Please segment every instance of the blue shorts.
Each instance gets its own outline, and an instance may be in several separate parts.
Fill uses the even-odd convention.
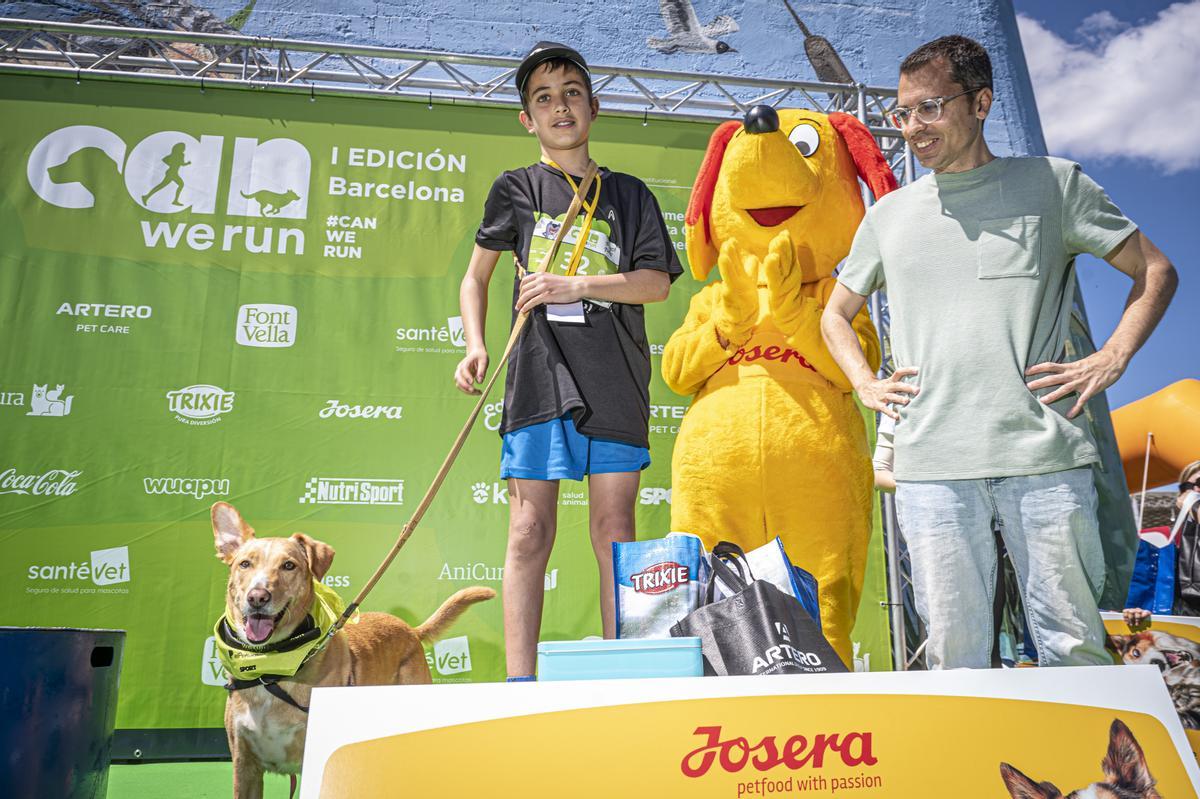
[[[649,449],[607,439],[595,438],[583,435],[576,430],[573,420],[569,414],[557,419],[520,428],[502,436],[501,478],[552,480],[568,479],[582,481],[585,474],[639,472],[650,465]]]

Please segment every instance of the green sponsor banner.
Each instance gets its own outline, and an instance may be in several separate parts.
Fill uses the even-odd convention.
[[[509,110],[334,97],[24,76],[2,76],[0,96],[7,131],[0,142],[0,539],[7,547],[0,590],[0,624],[123,628],[128,631],[117,726],[131,729],[219,727],[225,694],[210,631],[223,607],[227,569],[215,558],[207,508],[218,499],[234,503],[262,537],[306,532],[338,550],[326,583],[349,600],[372,573],[425,491],[474,402],[451,383],[464,343],[457,296],[488,188],[499,171],[535,161],[537,147]],[[507,494],[498,478],[500,394],[491,398],[431,511],[366,604],[420,624],[456,589],[477,584],[500,587],[507,525]],[[682,257],[682,216],[712,125],[603,117],[593,130],[596,160],[644,179],[657,196]],[[588,539],[586,484],[562,483],[557,543],[547,571],[543,639],[574,639],[599,633],[596,568]],[[503,678],[502,618],[499,600],[473,608],[428,655],[435,681],[489,681]],[[689,399],[669,392],[654,369],[650,468],[643,474],[638,509],[639,537],[658,537],[669,531],[671,446]],[[873,556],[857,634],[872,669],[889,667],[882,561]],[[685,275],[667,302],[647,307],[647,325],[655,363],[698,286]],[[508,333],[512,259],[505,256],[492,283],[487,341],[496,358]]]

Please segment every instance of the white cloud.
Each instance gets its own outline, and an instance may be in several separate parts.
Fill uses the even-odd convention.
[[[1083,19],[1076,31],[1085,41],[1094,46],[1104,44],[1116,35],[1129,27],[1129,23],[1124,22],[1107,10],[1102,10],[1094,13]]]
[[[1200,37],[1200,0],[1192,0],[1165,8],[1155,19],[1137,27],[1122,28],[1120,21],[1098,13],[1088,18],[1078,31],[1091,46],[1069,44],[1033,18],[1018,14],[1018,24],[1049,152],[1077,158],[1124,158],[1147,161],[1167,174],[1200,167],[1200,60],[1195,53]]]

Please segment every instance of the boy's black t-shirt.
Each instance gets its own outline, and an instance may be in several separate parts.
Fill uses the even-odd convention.
[[[545,306],[539,306],[531,314],[508,363],[501,434],[570,413],[580,433],[648,448],[650,355],[645,332],[643,305],[584,300],[585,323],[548,321]],[[595,275],[649,269],[666,272],[673,281],[682,271],[656,200],[646,186],[635,177],[600,168],[601,192],[590,235],[577,274]],[[513,251],[526,268],[536,270],[563,220],[574,192],[560,171],[540,162],[528,167],[504,172],[493,182],[475,243],[489,250]],[[549,271],[563,274],[585,216],[581,211]],[[513,306],[519,293],[520,273],[514,270]],[[593,197],[594,183],[586,199]]]

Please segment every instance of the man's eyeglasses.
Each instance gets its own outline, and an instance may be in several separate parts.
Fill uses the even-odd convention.
[[[891,119],[897,128],[903,128],[914,114],[918,121],[925,124],[932,124],[941,118],[944,105],[951,100],[978,91],[978,89],[970,89],[951,96],[929,98],[922,101],[912,108],[901,106],[896,107],[891,114]]]

